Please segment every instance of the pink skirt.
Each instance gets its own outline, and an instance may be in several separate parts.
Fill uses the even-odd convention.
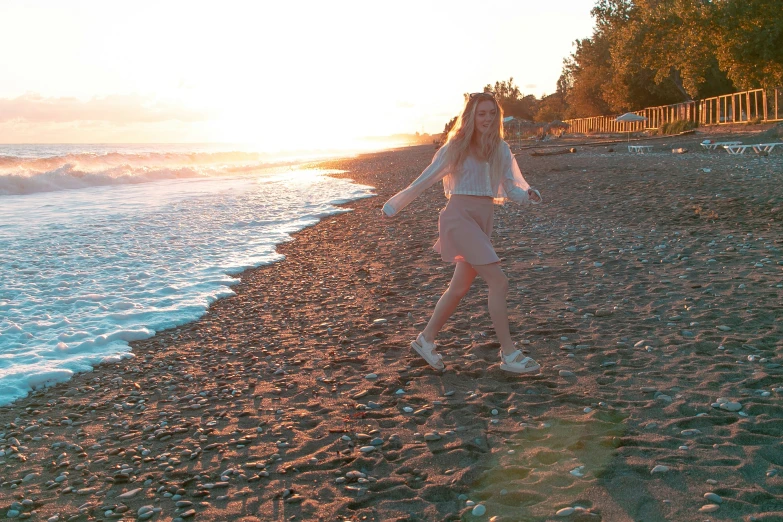
[[[499,262],[499,258],[495,252],[490,239],[493,227],[494,203],[491,197],[459,195],[452,195],[446,206],[440,213],[438,224],[439,238],[433,247],[436,252],[440,253],[443,260],[447,262],[466,262],[472,265],[484,265]]]

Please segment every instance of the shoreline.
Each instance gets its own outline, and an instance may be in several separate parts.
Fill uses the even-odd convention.
[[[379,218],[382,202],[417,176],[432,158],[433,147],[422,146],[318,163],[320,167],[348,170],[343,176],[374,187],[377,196],[347,203],[355,210],[326,217],[277,247],[286,260],[243,272],[233,296],[216,301],[199,320],[131,344],[136,358],[104,366],[0,408],[0,450],[17,447],[2,458],[4,513],[17,501],[20,514],[59,519],[87,519],[132,518],[238,520],[461,520],[550,520],[559,509],[573,508],[572,520],[746,519],[773,520],[783,512],[777,500],[783,485],[773,453],[780,450],[780,362],[779,280],[783,243],[780,216],[781,189],[771,184],[781,160],[701,154],[636,156],[600,151],[544,158],[517,157],[529,181],[543,192],[547,205],[520,208],[509,205],[496,211],[494,243],[511,281],[509,312],[514,339],[525,343],[543,367],[542,375],[520,379],[497,369],[497,349],[479,281],[438,338],[449,371],[437,375],[406,348],[451,277],[450,269],[430,250],[437,236],[437,213],[446,201],[437,185],[394,221]],[[723,395],[740,403],[747,417],[709,405]],[[708,489],[724,500],[711,515],[699,514]],[[486,506],[487,516],[474,516],[470,502]],[[723,187],[732,187],[732,195],[716,198]]]

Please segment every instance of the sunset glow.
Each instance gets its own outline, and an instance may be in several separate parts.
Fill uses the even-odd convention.
[[[472,2],[285,2],[230,2],[219,4],[191,2],[4,2],[0,7],[0,46],[15,51],[0,54],[0,143],[61,142],[228,142],[254,143],[264,150],[351,147],[362,137],[420,132],[437,133],[461,105],[462,93],[481,89],[485,84],[513,77],[527,94],[551,93],[574,39],[591,34],[590,2],[571,0],[554,4],[500,1],[478,8]]]

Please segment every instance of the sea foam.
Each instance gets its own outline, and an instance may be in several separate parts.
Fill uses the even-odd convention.
[[[233,294],[231,286],[238,282],[236,275],[245,269],[282,260],[274,246],[289,240],[291,234],[329,215],[348,210],[334,205],[373,195],[370,188],[325,175],[329,173],[287,167],[237,175],[200,176],[104,186],[93,185],[59,192],[36,192],[25,195],[0,196],[0,400],[3,405],[27,394],[31,389],[69,379],[76,372],[88,371],[96,364],[132,356],[128,343],[199,318],[214,300]]]
[[[0,195],[21,195],[45,192],[80,189],[89,187],[147,183],[165,180],[235,176],[246,174],[254,175],[261,171],[295,165],[295,161],[283,158],[273,158],[260,153],[230,152],[169,153],[165,152],[80,152],[41,157],[6,155],[0,149]]]

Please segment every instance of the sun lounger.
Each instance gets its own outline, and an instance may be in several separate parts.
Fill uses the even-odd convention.
[[[701,142],[701,146],[708,150],[715,150],[720,147],[739,145],[743,144],[739,141],[728,141],[726,142]]]
[[[629,152],[636,153],[648,153],[652,152],[653,148],[653,146],[649,145],[635,145],[633,146],[629,145],[628,148]]]
[[[734,155],[743,154],[747,149],[752,147],[752,145],[736,144],[734,145],[724,145],[724,147],[728,153]]]
[[[776,146],[780,146],[783,147],[783,143],[777,143],[755,144],[752,147],[756,153],[760,153],[764,152],[769,153],[773,151]]]

